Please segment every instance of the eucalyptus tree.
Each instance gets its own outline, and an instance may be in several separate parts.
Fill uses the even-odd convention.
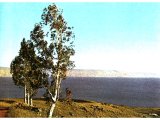
[[[43,12],[41,16],[41,21],[35,25],[33,29],[30,34],[30,40],[27,41],[27,43],[24,39],[21,44],[21,48],[19,54],[19,56],[15,57],[11,64],[11,71],[13,79],[16,85],[25,87],[28,94],[26,94],[30,97],[29,101],[34,94],[37,89],[42,87],[45,88],[48,93],[50,97],[50,102],[51,104],[49,113],[49,117],[52,117],[56,102],[59,98],[60,89],[61,85],[61,81],[65,79],[66,78],[66,74],[68,70],[73,68],[74,66],[74,61],[71,61],[71,57],[75,54],[73,42],[74,38],[74,34],[72,31],[73,27],[68,27],[67,23],[64,19],[62,15],[62,10],[59,10],[55,4],[52,4],[43,10]],[[51,80],[49,78],[50,76]]]
[[[74,38],[74,34],[72,31],[73,27],[68,27],[67,23],[64,19],[62,15],[62,10],[59,10],[55,4],[53,4],[48,6],[48,7],[44,9],[41,17],[42,19],[40,23],[35,25],[34,29],[31,32],[31,39],[33,42],[36,48],[36,52],[41,62],[40,66],[38,67],[42,70],[41,71],[45,76],[46,77],[43,82],[46,89],[49,94],[51,99],[50,100],[51,104],[50,108],[49,117],[53,117],[52,116],[55,106],[55,104],[59,97],[60,89],[61,85],[61,81],[65,79],[66,77],[67,70],[72,69],[74,66],[74,62],[69,58],[75,54],[73,42]],[[50,73],[51,80],[46,81]]]
[[[10,67],[10,71],[12,75],[12,78],[16,86],[24,87],[24,102],[28,104],[28,105],[32,105],[32,98],[36,93],[38,89],[39,88],[43,85],[39,78],[38,77],[42,74],[38,74],[42,72],[39,72],[36,65],[38,64],[37,59],[38,59],[35,53],[33,44],[30,40],[26,41],[24,38],[21,43],[21,47],[19,51],[19,55],[15,57],[15,58],[11,63]]]

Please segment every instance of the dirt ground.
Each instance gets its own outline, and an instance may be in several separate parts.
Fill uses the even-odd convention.
[[[7,117],[8,109],[10,108],[6,107],[0,107],[0,117],[2,118],[3,117]]]

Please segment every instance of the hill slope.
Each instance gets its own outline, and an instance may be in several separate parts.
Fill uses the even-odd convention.
[[[74,99],[71,103],[67,103],[65,100],[61,100],[57,102],[56,105],[53,117],[60,118],[64,117],[65,118],[71,118],[69,117],[76,118],[88,118],[86,117],[93,118],[109,118],[107,117],[114,118],[131,118],[140,117],[138,118],[147,117],[160,117],[160,109],[158,108],[145,108],[131,107],[116,105],[104,103],[101,103],[93,101],[75,100]],[[6,99],[0,100],[0,107],[10,107],[8,113],[8,117],[47,117],[47,113],[49,110],[49,104],[45,104],[47,103],[42,99],[37,99],[33,100],[34,107],[30,107],[23,104],[23,99],[15,99],[11,98],[13,99]],[[41,111],[36,111],[39,109],[41,109]]]

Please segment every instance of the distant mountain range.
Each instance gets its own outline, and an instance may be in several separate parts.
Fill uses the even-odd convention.
[[[88,70],[74,69],[76,70],[72,70],[68,72],[68,76],[77,77],[116,77],[127,76],[127,73],[121,72],[119,72],[115,70],[110,71],[100,70]]]
[[[11,77],[10,70],[10,68],[6,67],[0,67],[0,77]]]
[[[89,70],[75,69],[77,70],[73,70],[68,72],[68,76],[77,77],[160,77],[160,75],[153,73],[146,73],[132,72],[133,73],[129,72],[125,72],[114,70]]]
[[[75,77],[160,77],[160,75],[159,75],[152,73],[136,73],[122,72],[115,70],[106,70],[108,71],[102,70],[86,70],[78,69],[74,69],[70,71],[69,70],[67,74],[69,74],[66,76]],[[10,68],[4,67],[0,67],[0,77],[11,77],[10,70]]]

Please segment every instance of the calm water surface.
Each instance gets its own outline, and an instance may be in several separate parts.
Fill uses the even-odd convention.
[[[61,97],[65,97],[65,88],[68,87],[72,90],[73,98],[77,99],[92,100],[101,102],[105,102],[115,104],[124,105],[135,106],[156,107],[160,107],[160,78],[97,78],[89,77],[85,78],[81,77],[77,78],[78,77],[72,77],[62,81],[61,92]],[[22,98],[23,96],[23,89],[16,86],[14,84],[11,78],[0,78],[0,98],[16,98],[14,97]],[[36,96],[40,97],[44,93],[44,89],[40,89],[38,95]]]

